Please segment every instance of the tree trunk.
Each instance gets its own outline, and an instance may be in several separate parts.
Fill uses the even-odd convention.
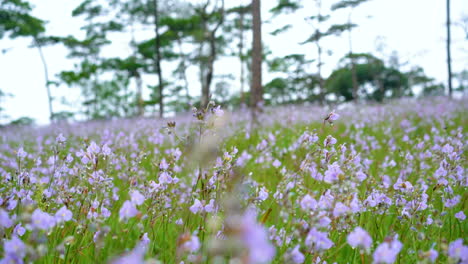
[[[352,45],[352,35],[351,30],[352,32],[351,26],[348,30],[349,51],[349,56],[351,64],[352,83],[353,87],[352,93],[353,99],[353,100],[357,101],[358,99],[358,83],[356,69],[355,60],[353,56]],[[348,24],[351,25],[351,18],[352,10],[351,10],[348,17]]]
[[[244,25],[243,27],[244,21],[244,13],[242,9],[240,12],[240,21],[239,19],[240,27],[240,35],[239,48],[240,68],[240,104],[243,105],[244,101],[244,86],[245,82],[244,61],[243,51],[244,45]]]
[[[48,67],[43,53],[42,48],[37,38],[34,38],[34,41],[39,53],[43,66],[45,79],[45,84],[47,93],[48,101],[49,115],[49,119],[52,123],[54,117],[53,106],[52,102],[53,100],[51,93],[50,85],[50,81],[48,75]]]
[[[319,89],[320,87],[319,96],[319,103],[322,104],[324,103],[325,94],[324,81],[321,75],[322,61],[321,57],[322,53],[322,49],[320,45],[319,40],[318,40],[315,42],[316,44],[318,56],[317,69],[317,74],[319,82]]]
[[[210,52],[208,59],[207,66],[207,70],[205,78],[205,80],[202,85],[202,103],[201,101],[202,108],[204,108],[208,105],[210,96],[210,89],[214,73],[214,64],[216,57],[216,41],[215,32],[217,31],[211,31],[210,34],[209,42]]]
[[[154,8],[153,12],[154,12],[153,16],[154,14],[155,38],[155,43],[154,47],[156,56],[154,61],[157,74],[158,78],[159,87],[158,91],[159,99],[159,117],[163,117],[164,113],[163,91],[163,82],[161,68],[160,42],[159,27],[159,17],[158,4],[158,0],[153,0]]]
[[[187,103],[190,104],[191,100],[190,94],[189,91],[189,85],[186,73],[187,68],[186,61],[186,57],[184,53],[183,54],[182,43],[181,39],[178,35],[177,40],[177,42],[179,47],[181,60],[181,76],[184,81],[184,86],[186,94]]]
[[[214,74],[214,63],[216,59],[217,52],[216,47],[217,46],[216,41],[216,33],[217,31],[224,21],[224,0],[221,0],[222,5],[219,11],[221,16],[220,15],[220,19],[213,29],[208,31],[207,22],[209,21],[205,20],[203,23],[204,32],[208,34],[208,39],[210,51],[206,64],[207,69],[206,70],[206,76],[204,76],[202,68],[201,70],[200,68],[202,80],[202,89],[201,104],[201,108],[206,108],[209,102],[210,89]],[[207,6],[205,5],[205,11]],[[206,20],[209,17],[205,17]],[[201,65],[205,65],[202,62]]]
[[[451,32],[450,27],[451,23],[450,18],[450,0],[447,0],[446,2],[447,22],[447,26],[446,24],[447,30],[447,57],[448,77],[448,82],[449,96],[451,99],[452,95],[452,88],[453,90],[452,83],[452,78],[451,59]]]
[[[261,103],[263,94],[262,89],[262,49],[261,26],[261,17],[260,0],[252,0],[253,33],[252,58],[252,73],[251,96],[251,105],[254,116],[260,103]]]

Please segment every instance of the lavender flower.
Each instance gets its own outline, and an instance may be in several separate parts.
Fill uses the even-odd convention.
[[[203,206],[200,200],[196,199],[194,200],[194,204],[189,208],[191,212],[195,214],[199,212],[202,212],[203,210]]]
[[[34,228],[42,230],[48,230],[54,227],[56,222],[55,218],[52,216],[44,212],[40,209],[37,209],[32,213],[31,218],[32,222],[31,224]]]
[[[13,221],[10,218],[8,213],[2,209],[0,207],[0,227],[7,228],[11,227],[13,225]]]
[[[459,212],[455,214],[455,217],[460,220],[462,221],[466,219],[466,217],[463,211],[459,211]]]
[[[315,250],[321,251],[323,250],[327,250],[332,247],[334,246],[334,244],[328,237],[328,233],[319,231],[315,228],[312,228],[309,232],[306,238],[305,243],[308,247],[313,246]]]
[[[314,210],[317,208],[318,204],[316,200],[312,198],[309,194],[307,194],[301,199],[300,203],[300,207],[301,205],[302,210],[306,211],[310,210]]]
[[[134,204],[130,201],[126,200],[128,201],[125,201],[121,208],[119,212],[119,219],[121,220],[125,220],[136,216],[139,212],[136,208]]]
[[[373,254],[374,263],[383,263],[390,264],[395,262],[397,256],[401,250],[403,245],[399,240],[398,242],[398,236],[396,235],[392,240],[391,242],[384,242],[377,247]]]
[[[291,252],[291,257],[294,263],[298,264],[302,264],[305,260],[305,256],[299,250],[299,245],[297,245]]]
[[[347,240],[348,244],[353,248],[360,247],[366,250],[369,250],[372,244],[372,239],[368,233],[363,229],[361,227],[357,227],[348,235]]]
[[[0,260],[0,263],[23,263],[22,261],[26,254],[26,246],[23,242],[22,240],[15,236],[14,236],[9,240],[5,240],[4,243],[4,250],[5,258],[2,260]]]
[[[72,212],[69,210],[68,210],[66,206],[63,206],[57,211],[55,215],[55,219],[57,223],[69,221],[72,219]]]
[[[241,237],[243,242],[248,250],[249,254],[249,259],[248,263],[268,263],[274,258],[275,254],[275,248],[271,244],[268,239],[268,233],[266,229],[261,225],[256,222],[256,213],[252,210],[247,210],[242,219],[242,233]]]
[[[136,205],[140,205],[144,203],[145,199],[145,197],[137,190],[132,190],[130,194],[132,203],[134,203]]]
[[[463,239],[460,238],[450,243],[448,249],[448,256],[453,259],[457,260],[461,260],[461,263],[468,263],[468,246],[463,245]]]

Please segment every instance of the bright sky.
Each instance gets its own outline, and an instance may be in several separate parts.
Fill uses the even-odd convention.
[[[445,20],[445,0],[373,0],[357,8],[353,13],[353,22],[360,26],[353,31],[353,52],[372,52],[381,56],[376,50],[376,38],[383,37],[386,47],[383,53],[385,60],[395,50],[400,56],[402,62],[409,61],[409,65],[421,65],[425,70],[427,75],[445,83],[447,78],[445,40],[446,35]],[[4,40],[0,41],[0,50],[8,50],[4,53],[0,52],[0,89],[15,96],[0,102],[12,120],[26,115],[33,118],[40,124],[48,123],[48,109],[43,68],[37,50],[29,48],[30,39]],[[278,1],[274,0],[262,0],[262,18],[265,22],[263,28],[263,40],[275,56],[282,56],[294,53],[306,53],[309,58],[315,58],[315,49],[311,44],[302,46],[298,44],[308,38],[313,30],[311,26],[304,22],[303,17],[315,15],[314,5],[311,0],[304,0],[305,8],[295,15],[284,15],[272,18],[268,11]],[[44,0],[31,0],[35,6],[34,15],[48,21],[47,33],[51,35],[79,35],[82,22],[79,18],[71,18],[71,10],[82,1]],[[453,47],[452,45],[453,73],[468,68],[468,41],[464,39],[464,33],[460,26],[453,25],[452,30]],[[72,69],[74,63],[66,58],[67,50],[59,46],[44,48],[49,68],[49,75],[52,80],[59,71]],[[325,48],[333,51],[333,55],[325,58],[324,75],[328,75],[348,49],[347,34],[340,38],[332,37],[323,42]],[[231,57],[217,62],[214,74],[225,74],[230,73],[237,77],[239,73],[239,62]],[[55,97],[65,96],[67,100],[78,104],[79,88],[60,87],[51,89]],[[114,39],[115,46],[110,46],[104,50],[105,55],[114,56],[128,54],[129,50],[125,46],[129,39]],[[460,20],[461,14],[468,14],[468,4],[466,0],[452,0],[452,22]],[[192,67],[189,73],[189,78],[194,80],[190,88],[192,95],[199,95],[196,71],[196,67]],[[294,24],[290,32],[273,37],[268,33],[288,23]],[[334,23],[346,23],[347,11],[332,14]],[[328,8],[336,0],[324,0],[323,11],[328,12]],[[56,110],[68,109],[57,100],[53,103]],[[226,1],[229,6],[239,2],[247,3],[249,0]],[[142,32],[138,38],[145,39],[152,37]],[[238,81],[235,80],[231,89],[238,91]],[[163,65],[164,74],[168,76],[171,70]],[[271,79],[271,75],[265,73],[264,83]],[[311,72],[316,70],[311,68]]]

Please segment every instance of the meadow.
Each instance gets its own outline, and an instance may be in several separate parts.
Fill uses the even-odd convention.
[[[231,113],[211,103],[206,109],[194,109],[192,114],[163,119],[132,119],[69,124],[58,124],[37,128],[13,127],[0,130],[0,263],[448,263],[468,263],[467,228],[468,170],[467,163],[468,101],[433,98],[429,99],[401,99],[381,105],[358,105],[333,108],[314,106],[288,106],[264,109],[253,123],[249,111],[239,110]]]

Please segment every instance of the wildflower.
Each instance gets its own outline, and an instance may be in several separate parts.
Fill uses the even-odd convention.
[[[307,194],[301,199],[300,203],[301,209],[305,211],[310,210],[314,210],[317,208],[318,204],[316,200],[312,198],[309,194]]]
[[[100,148],[93,140],[88,147],[87,150],[88,153],[97,154],[102,150]]]
[[[397,235],[389,242],[384,242],[379,245],[376,249],[373,254],[374,263],[385,263],[390,264],[395,262],[397,256],[401,250],[403,245],[399,240],[398,242],[398,237]]]
[[[432,249],[428,250],[430,251],[424,252],[422,256],[427,259],[433,263],[435,262],[435,261],[438,257],[438,252],[436,250]]]
[[[214,199],[211,199],[209,203],[210,204],[205,205],[204,210],[206,211],[204,212],[210,213],[216,211],[216,207],[214,201]]]
[[[124,220],[133,217],[135,217],[139,212],[136,208],[134,204],[130,201],[126,200],[128,201],[125,201],[122,207],[119,212],[119,218],[120,220]]]
[[[468,246],[464,246],[463,243],[463,239],[460,238],[450,243],[448,249],[448,256],[453,259],[458,260],[462,260],[461,263],[465,263],[468,262]]]
[[[328,233],[319,231],[315,228],[314,228],[309,231],[309,232],[306,238],[305,243],[307,246],[314,246],[315,250],[322,251],[322,250],[326,250],[332,247],[334,244],[328,237]]]
[[[341,170],[339,165],[335,163],[334,163],[330,165],[329,164],[326,172],[325,170],[324,181],[328,183],[333,183],[333,182],[338,180],[340,174],[343,174],[343,171]]]
[[[335,121],[339,119],[340,115],[334,112],[336,111],[334,110],[331,112],[330,112],[324,120],[325,121],[326,121],[331,124],[332,124],[334,120]]]
[[[224,111],[222,110],[220,105],[216,106],[218,107],[213,108],[213,112],[216,116],[220,117],[224,115]]]
[[[141,241],[131,252],[111,262],[113,264],[126,264],[130,263],[135,264],[143,264],[145,263],[144,258],[145,255],[147,250],[147,246],[146,242]]]
[[[63,143],[67,140],[66,139],[61,132],[56,138],[56,142],[59,143]]]
[[[301,253],[299,249],[299,245],[298,245],[292,250],[291,255],[291,257],[294,263],[299,264],[303,263],[305,259],[305,258],[304,254]]]
[[[191,235],[189,239],[183,243],[182,247],[185,251],[194,252],[198,251],[201,245],[199,239],[196,235]]]
[[[357,247],[361,247],[366,250],[369,250],[372,244],[372,239],[366,230],[365,230],[360,227],[356,227],[347,237],[347,241],[349,245],[354,248]]]
[[[275,168],[279,168],[277,167],[281,166],[281,162],[277,159],[276,158],[272,164]]]
[[[17,152],[17,157],[22,159],[26,157],[27,156],[27,152],[24,151],[23,147],[20,147]]]
[[[361,182],[364,181],[367,177],[367,176],[364,172],[363,173],[361,169],[360,172],[359,170],[356,174],[356,178]]]
[[[69,210],[68,210],[66,206],[63,206],[57,211],[55,215],[55,219],[57,223],[69,221],[72,219],[72,212]]]
[[[351,209],[342,203],[341,202],[337,202],[333,211],[333,215],[335,218],[347,214],[350,210]]]
[[[449,199],[445,200],[444,206],[449,208],[453,207],[459,203],[461,199],[461,196],[459,195],[457,195],[451,199]]]
[[[247,248],[249,252],[249,263],[266,263],[271,262],[275,255],[275,248],[271,244],[268,239],[268,234],[266,229],[261,225],[256,222],[256,214],[251,210],[247,210],[243,217],[242,222],[242,231],[241,238]]]
[[[194,202],[194,204],[189,208],[191,212],[195,214],[203,210],[203,206],[201,202],[199,201],[201,200],[195,199]]]
[[[328,135],[326,139],[324,141],[324,146],[327,147],[329,145],[333,145],[337,143],[337,139],[333,137],[330,135]]]
[[[4,250],[5,258],[4,260],[0,260],[0,263],[22,263],[22,259],[25,257],[26,253],[26,246],[23,242],[22,240],[15,236],[14,236],[9,240],[5,240],[4,243]],[[2,262],[6,259],[15,260],[21,260],[19,261],[14,261],[8,262],[9,261]]]
[[[32,226],[35,228],[43,230],[47,230],[53,228],[55,225],[55,218],[48,214],[44,212],[40,209],[36,209],[32,214],[31,218],[32,222]]]
[[[13,221],[10,218],[8,213],[4,210],[0,208],[0,227],[8,228],[12,226],[13,225]]]
[[[145,199],[145,197],[137,190],[132,190],[130,194],[131,198],[131,202],[135,204],[136,205],[140,205],[144,203]]]
[[[26,230],[21,224],[17,224],[14,229],[13,232],[15,234],[20,235],[18,236],[23,236]]]
[[[106,144],[104,144],[102,148],[102,154],[106,156],[108,156],[112,154],[112,151],[110,147]]]
[[[262,201],[265,201],[268,197],[268,193],[265,187],[262,187],[259,192],[259,194],[258,199]]]
[[[459,211],[459,212],[455,214],[455,217],[460,220],[462,220],[462,221],[466,219],[466,217],[463,211]]]

